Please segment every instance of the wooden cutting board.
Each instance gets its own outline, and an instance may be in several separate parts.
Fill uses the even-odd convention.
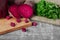
[[[60,26],[60,19],[55,20],[46,18],[45,17],[37,16],[33,16],[31,19],[31,20],[38,21],[51,24],[58,25]]]
[[[0,19],[0,34],[4,34],[10,32],[21,29],[21,28],[25,28],[31,26],[32,24],[32,23],[28,18],[29,22],[27,23],[25,23],[24,19],[25,21],[25,18],[21,18],[21,22],[19,23],[16,22],[16,19],[12,18],[10,20],[4,19]],[[11,27],[10,23],[13,22],[17,25],[15,27]]]

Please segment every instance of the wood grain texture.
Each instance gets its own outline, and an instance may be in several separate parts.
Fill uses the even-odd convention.
[[[23,20],[19,23],[16,22],[16,19],[12,18],[10,20],[4,19],[0,19],[0,34],[4,34],[10,32],[21,29],[21,28],[25,28],[31,26],[32,25],[32,21],[31,23],[29,19],[28,18],[29,22],[27,23],[24,22],[25,18],[20,19]],[[11,27],[10,24],[12,22],[13,22],[17,25],[15,27]]]
[[[60,19],[55,20],[46,18],[44,17],[38,16],[34,16],[30,19],[33,20],[43,22],[56,25],[60,25]]]

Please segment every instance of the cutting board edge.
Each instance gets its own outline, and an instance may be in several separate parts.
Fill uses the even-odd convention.
[[[50,24],[58,26],[60,26],[60,19],[57,20],[49,19],[45,17],[38,16],[34,16],[30,19],[33,21],[37,21]],[[46,21],[43,20],[44,18],[45,20]]]
[[[22,26],[11,29],[3,31],[4,32],[0,32],[0,36],[1,35],[8,33],[19,30],[22,28],[27,28],[31,26],[32,26],[32,22],[29,22],[27,26],[27,24]]]

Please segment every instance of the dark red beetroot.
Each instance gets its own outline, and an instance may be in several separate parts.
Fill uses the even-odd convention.
[[[10,26],[15,27],[16,25],[16,24],[12,22],[11,21]]]
[[[19,24],[21,21],[20,19],[16,19],[16,20]]]
[[[28,24],[29,20],[27,18],[24,20],[26,24],[27,22]]]
[[[32,22],[32,26],[37,26],[37,22]]]
[[[22,28],[22,31],[25,32],[27,31],[26,28]]]
[[[21,16],[25,18],[30,18],[33,14],[33,9],[30,5],[24,4],[22,4],[18,7],[18,11]]]
[[[8,0],[0,0],[0,18],[4,18],[3,17],[5,18],[7,15],[7,10],[8,12],[7,7],[8,2],[7,4]]]
[[[17,5],[13,5],[9,7],[9,11],[11,14],[12,15],[16,18],[18,18],[16,19],[20,18],[20,14],[19,16],[17,9]]]

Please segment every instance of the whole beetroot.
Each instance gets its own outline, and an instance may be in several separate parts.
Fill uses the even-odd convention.
[[[33,14],[33,9],[30,5],[24,4],[22,4],[18,7],[18,11],[21,16],[25,18],[30,18]]]
[[[17,10],[18,6],[17,5],[14,5],[10,6],[8,10],[9,10],[10,17],[11,16],[16,18],[20,18],[20,16]]]

